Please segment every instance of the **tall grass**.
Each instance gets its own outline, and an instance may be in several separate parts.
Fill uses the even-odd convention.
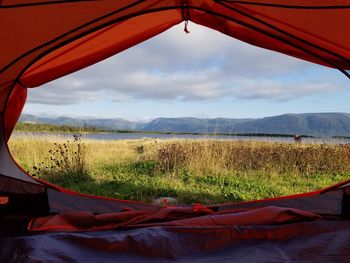
[[[9,146],[16,160],[31,173],[59,185],[78,191],[99,195],[150,202],[159,196],[169,196],[177,198],[180,203],[201,202],[207,204],[235,201],[242,201],[297,193],[316,190],[349,178],[350,174],[350,145],[302,144],[244,141],[194,140],[156,140],[152,139],[115,141],[77,140],[51,136],[44,136],[39,138],[28,136],[20,136],[10,140]],[[78,155],[78,144],[81,150]]]
[[[231,170],[243,172],[284,173],[288,173],[296,175],[310,175],[318,173],[341,173],[350,171],[350,145],[310,144],[295,144],[289,143],[242,141],[217,141],[211,140],[201,141],[193,140],[191,141],[180,141],[164,144],[158,151],[156,159],[162,169],[167,172],[172,172],[184,168],[203,173],[208,172],[219,174]]]

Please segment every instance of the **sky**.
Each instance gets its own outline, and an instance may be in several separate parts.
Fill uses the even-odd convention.
[[[321,112],[350,112],[350,81],[339,71],[307,62],[275,52],[256,47],[227,36],[219,32],[191,23],[189,25],[190,34],[185,34],[182,23],[153,38],[94,65],[51,82],[37,88],[29,89],[28,99],[23,112],[42,116],[64,116],[102,118],[122,118],[134,121],[147,121],[156,117],[243,118],[257,118],[292,113]]]

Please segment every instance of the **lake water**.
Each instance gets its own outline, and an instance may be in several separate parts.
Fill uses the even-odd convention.
[[[168,134],[146,133],[86,133],[82,134],[82,139],[101,140],[128,140],[151,139],[210,139],[219,140],[252,141],[277,142],[287,142],[293,143],[294,139],[291,137],[276,137],[254,136],[250,136],[208,135],[177,134]],[[12,137],[30,136],[46,138],[44,137],[49,136],[54,136],[61,137],[65,139],[72,139],[75,133],[67,133],[45,132],[13,132]],[[344,138],[302,138],[302,143],[316,143],[339,144],[350,144],[350,139]]]

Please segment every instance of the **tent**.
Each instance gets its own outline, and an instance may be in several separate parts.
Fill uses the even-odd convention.
[[[186,262],[208,262],[235,260],[242,262],[296,262],[350,262],[350,180],[316,192],[256,201],[208,206],[201,205],[165,207],[136,202],[97,197],[73,192],[33,178],[17,165],[9,153],[7,142],[26,100],[27,89],[35,87],[93,64],[152,37],[183,21],[190,21],[213,29],[251,44],[339,70],[349,78],[350,60],[350,0],[321,0],[317,1],[295,0],[109,0],[0,0],[0,238],[0,262],[113,262],[117,260],[128,262],[147,262],[180,260]]]

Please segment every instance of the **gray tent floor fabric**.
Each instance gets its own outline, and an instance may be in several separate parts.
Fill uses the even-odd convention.
[[[175,227],[171,228],[159,227],[154,227],[125,230],[115,230],[96,232],[64,233],[49,233],[0,239],[0,262],[16,262],[135,262],[194,262],[328,262],[350,262],[350,220],[324,220],[312,222],[302,222],[283,225],[219,227]],[[280,234],[295,228],[309,230],[302,234],[297,234],[289,238],[280,238]],[[263,238],[246,238],[244,233],[257,232],[268,234]]]

